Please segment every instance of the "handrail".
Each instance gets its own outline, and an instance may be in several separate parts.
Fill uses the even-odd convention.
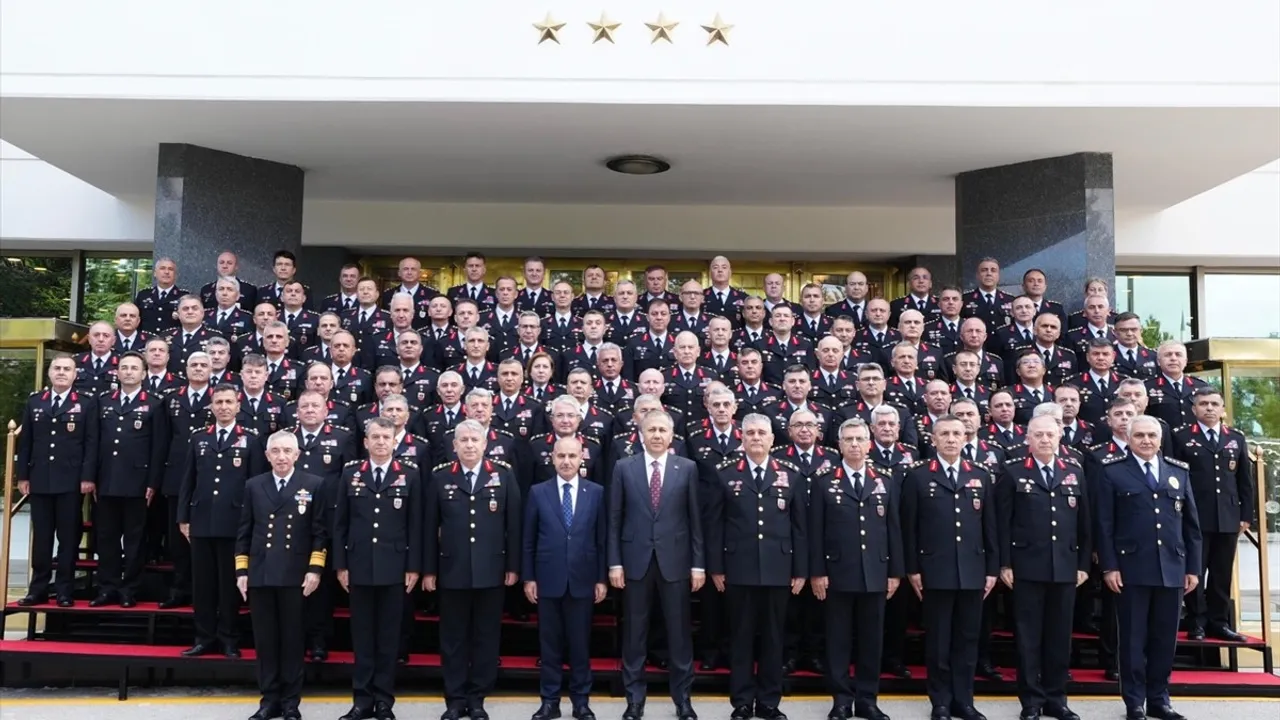
[[[1255,465],[1256,501],[1256,516],[1257,520],[1245,534],[1257,550],[1259,569],[1259,589],[1261,628],[1262,640],[1267,647],[1271,647],[1270,590],[1267,533],[1266,490],[1267,467],[1262,448],[1255,444],[1250,455]]]
[[[5,503],[4,518],[4,531],[0,535],[0,587],[3,593],[3,604],[7,604],[8,598],[10,563],[9,551],[12,533],[13,519],[24,503],[25,498],[11,503],[13,491],[13,476],[15,468],[16,441],[21,429],[15,421],[9,420],[7,427],[6,448],[5,453],[3,487],[3,498]]]

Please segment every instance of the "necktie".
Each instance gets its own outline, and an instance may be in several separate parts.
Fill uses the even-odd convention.
[[[858,326],[862,324],[861,307],[855,305],[852,309],[853,318],[855,326]]]
[[[409,384],[409,381],[413,374],[413,370],[409,368],[402,368],[402,384],[406,385]]]
[[[480,378],[479,375],[479,371],[477,367],[472,367],[470,374],[472,382],[478,383]]]
[[[283,492],[288,480],[284,478],[277,478],[278,492]]]
[[[994,299],[992,293],[985,293],[984,296],[987,304],[994,304]]]
[[[309,432],[305,434],[304,441],[304,447],[310,450],[315,440],[315,435]]]
[[[833,372],[826,374],[826,384],[829,386],[834,386],[836,383],[836,378]]]
[[[472,300],[478,299],[478,290],[474,287],[470,287],[470,296]]]
[[[754,343],[760,339],[760,334],[754,331],[750,333],[750,341]]]
[[[435,338],[440,341],[444,335],[444,329],[437,327],[435,330]]]
[[[883,343],[883,333],[879,332],[874,332],[875,343],[882,345]]]
[[[956,330],[955,324],[951,322],[946,323],[947,332],[950,334],[955,334]]]
[[[168,294],[166,290],[157,289],[157,298],[159,302],[163,304],[167,300]]]
[[[1041,469],[1046,487],[1052,488],[1054,485],[1054,474],[1052,469],[1048,466],[1043,466]]]
[[[729,448],[728,435],[722,432],[719,436],[719,443],[722,454],[728,453]]]
[[[191,396],[191,403],[192,407],[198,407],[200,403],[202,398],[202,394],[198,392],[193,392]]]
[[[764,485],[764,467],[756,467],[754,471],[754,478],[757,490],[762,489]]]
[[[221,429],[218,431],[219,441],[219,447],[225,446],[227,438],[228,432],[226,429]]]
[[[588,359],[591,364],[594,364],[596,360],[596,348],[593,346],[588,348]]]
[[[273,362],[269,364],[269,376],[275,374],[278,368],[277,363]]]
[[[662,481],[659,463],[657,460],[651,462],[652,471],[650,476],[649,485],[651,505],[654,511],[658,509],[661,491]]]
[[[560,328],[565,331],[568,327],[567,318],[561,317],[559,321]]]
[[[746,394],[748,399],[754,399],[756,395],[756,388],[752,387],[748,387],[746,390]]]
[[[1107,383],[1105,378],[1099,378],[1097,382],[1098,388],[1100,393],[1106,393],[1107,389]]]
[[[917,300],[916,303],[917,310],[924,312],[927,303],[923,300]]]
[[[588,305],[590,309],[595,309],[597,306],[597,298],[588,296]]]
[[[250,398],[249,401],[251,412],[252,414],[256,415],[258,411],[258,399],[254,398]]]
[[[816,335],[818,330],[818,322],[815,320],[810,320],[809,326],[812,333]]]
[[[290,313],[287,317],[287,324],[291,329],[295,325],[297,318],[296,314]]]
[[[96,358],[94,362],[95,374],[100,373],[103,366],[103,362],[101,358]]]
[[[882,449],[881,452],[882,458],[885,465],[888,466],[892,464],[892,453],[890,449]]]
[[[1064,426],[1063,437],[1064,444],[1068,445],[1072,445],[1074,442],[1074,430],[1069,426]]]
[[[1024,342],[1030,342],[1032,338],[1029,330],[1024,328],[1022,331],[1022,335]]]
[[[618,320],[620,327],[624,330],[628,328],[631,320],[630,316],[626,315],[619,315]]]
[[[131,401],[131,397],[127,395],[122,395],[121,398],[120,407],[121,411],[126,410]]]
[[[353,298],[347,297],[344,301],[344,310],[349,310],[355,308],[355,302]],[[365,318],[361,318],[361,322],[363,322]]]
[[[512,409],[512,401],[508,398],[504,398],[503,403],[503,410],[504,414],[509,414]]]
[[[217,323],[221,326],[221,325],[225,325],[228,317],[228,312],[224,311],[219,314]]]
[[[523,362],[527,365],[531,358],[531,354],[532,354],[530,349],[526,347],[523,352]]]
[[[962,447],[962,458],[972,461],[973,460],[972,445],[967,444]]]
[[[1052,353],[1046,349],[1043,354],[1044,361],[1046,369],[1048,369],[1052,362]]]
[[[1212,429],[1208,429],[1206,432],[1206,436],[1209,444],[1212,449],[1217,450],[1218,446],[1217,433]]]
[[[369,318],[369,314],[367,310],[362,310],[360,314],[359,320],[359,324],[363,325],[367,324]]]
[[[1135,351],[1130,348],[1127,352],[1128,361],[1130,365],[1136,365],[1136,358]]]
[[[803,466],[809,466],[811,457],[809,452],[802,452],[800,455],[800,459]]]
[[[562,503],[562,517],[566,528],[572,526],[573,514],[572,487],[568,482],[563,484]]]
[[[961,390],[966,398],[971,399],[973,398],[973,392],[971,387],[965,387]]]
[[[451,426],[453,424],[455,415],[454,411],[450,410],[446,410],[446,424]]]
[[[956,489],[956,473],[954,468],[950,467],[946,470],[947,475],[947,479],[949,484],[952,489]]]
[[[862,474],[856,472],[851,474],[851,479],[855,494],[861,494],[862,488]]]
[[[384,470],[380,467],[376,467],[374,473],[374,484],[376,488],[380,490],[382,486],[384,478]]]
[[[536,399],[540,400],[540,401],[544,399],[544,388],[536,388]]]
[[[608,381],[605,386],[606,394],[612,397],[615,393],[615,389],[613,381]]]
[[[723,291],[717,294],[719,303],[721,307],[725,306],[726,302],[726,295]]]
[[[693,378],[692,373],[686,371],[684,374],[684,381],[687,383],[693,383]]]
[[[183,346],[189,344],[192,338],[192,333],[184,333],[183,338]]]
[[[1153,472],[1152,467],[1150,462],[1144,462],[1143,464],[1145,472],[1145,478],[1151,490],[1156,490],[1158,485],[1157,480]]]
[[[1009,430],[1002,430],[1001,435],[1006,445],[1012,443],[1013,439],[1012,432]]]
[[[1031,393],[1034,400],[1036,404],[1040,404],[1043,399],[1040,390],[1032,390]]]

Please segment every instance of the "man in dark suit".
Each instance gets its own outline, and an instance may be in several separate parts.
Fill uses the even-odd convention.
[[[1161,428],[1154,418],[1139,415],[1129,424],[1129,454],[1102,461],[1102,474],[1095,480],[1099,562],[1107,588],[1116,595],[1119,636],[1118,651],[1121,693],[1125,703],[1127,720],[1145,720],[1146,716],[1168,720],[1185,720],[1170,704],[1168,686],[1174,660],[1182,596],[1193,591],[1200,581],[1202,535],[1187,464],[1161,455]]]
[[[321,476],[294,471],[300,453],[297,437],[288,431],[279,431],[266,440],[266,454],[272,471],[250,478],[245,487],[235,547],[236,584],[242,598],[250,604],[261,704],[249,720],[270,720],[279,716],[287,720],[302,720],[298,708],[303,681],[304,626],[301,622],[304,600],[318,588],[326,561],[328,538],[327,505]],[[283,532],[285,541],[278,541]]]
[[[694,461],[668,454],[673,435],[671,415],[657,410],[646,415],[641,426],[646,452],[622,460],[615,466],[610,486],[608,556],[610,584],[623,591],[625,629],[622,656],[622,677],[628,702],[622,720],[639,720],[643,715],[647,687],[644,672],[651,604],[660,603],[670,651],[669,684],[678,720],[698,720],[689,698],[693,679],[689,594],[698,591],[706,581],[702,526],[697,495],[698,475]]]
[[[217,279],[201,287],[199,292],[203,306],[207,309],[211,309],[218,305],[216,294],[219,282],[224,279],[231,281],[238,291],[238,302],[240,309],[250,314],[256,302],[257,290],[256,286],[236,276],[238,269],[238,258],[234,253],[227,251],[219,254],[216,264],[217,272]]]
[[[1257,493],[1247,439],[1239,430],[1223,424],[1224,404],[1221,392],[1215,388],[1205,387],[1194,391],[1192,399],[1196,422],[1173,431],[1176,456],[1189,465],[1191,485],[1199,513],[1204,552],[1202,571],[1206,576],[1188,599],[1188,608],[1191,621],[1188,632],[1191,639],[1203,639],[1206,630],[1213,638],[1240,643],[1246,639],[1230,626],[1230,592],[1239,534],[1248,529],[1254,516]]]
[[[14,470],[20,494],[30,497],[33,538],[31,553],[31,578],[27,595],[17,602],[22,606],[42,605],[48,601],[49,585],[53,576],[55,536],[58,544],[56,592],[59,607],[72,607],[75,567],[82,524],[80,514],[82,494],[94,493],[98,442],[97,402],[93,397],[73,389],[75,362],[71,355],[56,354],[48,369],[50,388],[32,393],[27,400],[22,422],[23,431],[18,435],[18,453]]]
[[[1008,461],[996,486],[999,525],[1001,580],[1013,590],[1015,633],[1019,659],[1018,692],[1022,707],[1020,720],[1036,720],[1042,714],[1061,720],[1078,720],[1079,716],[1068,708],[1066,695],[1070,658],[1072,621],[1077,587],[1087,581],[1091,554],[1091,521],[1083,467],[1058,455],[1062,430],[1052,416],[1037,416],[1028,425],[1029,454],[1025,459]]]
[[[589,644],[593,604],[603,602],[607,589],[606,547],[607,509],[603,486],[579,477],[582,462],[582,443],[575,437],[558,438],[554,447],[555,479],[533,485],[525,510],[522,562],[526,598],[537,605],[540,646],[542,704],[531,720],[551,720],[560,716],[560,702],[564,689],[563,666],[566,660],[571,670],[568,688],[575,720],[595,720],[589,702],[592,681]]]

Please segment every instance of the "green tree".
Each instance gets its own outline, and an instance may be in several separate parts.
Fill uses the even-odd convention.
[[[1144,325],[1142,336],[1142,341],[1145,346],[1151,348],[1156,348],[1163,342],[1169,340],[1174,339],[1172,334],[1163,331],[1159,320],[1153,315],[1149,315]]]
[[[0,317],[14,318],[27,317],[52,317],[67,318],[70,306],[71,286],[71,259],[55,257],[49,258],[23,257],[0,261],[0,312]]]

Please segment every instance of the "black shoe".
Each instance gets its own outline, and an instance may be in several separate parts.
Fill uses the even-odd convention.
[[[169,598],[159,604],[159,609],[172,609],[186,607],[190,606],[191,603],[188,597],[181,595],[171,595]]]
[[[57,597],[56,603],[59,608],[67,608],[74,607],[75,603],[73,598],[68,595],[62,595]]]
[[[1126,720],[1147,720],[1147,716],[1142,708],[1127,709],[1125,716]]]
[[[1187,634],[1188,639],[1192,641],[1203,641],[1207,637],[1204,628],[1197,626],[1193,626],[1188,629]]]
[[[1046,706],[1042,713],[1045,716],[1062,720],[1081,720],[1079,715],[1066,706],[1056,707],[1050,706]]]
[[[283,713],[280,707],[272,705],[259,708],[257,712],[250,716],[247,720],[273,720],[282,717]]]
[[[1093,622],[1083,622],[1075,631],[1082,634],[1096,635],[1100,634],[1101,630],[1098,624]]]
[[[552,720],[561,717],[561,711],[559,703],[555,703],[544,701],[536,712],[531,716],[531,720]]]
[[[698,720],[698,717],[691,704],[686,700],[685,702],[681,703],[676,706],[676,714],[677,720]]]
[[[406,651],[397,655],[397,663],[400,665],[404,665],[408,664],[410,658],[410,654]]]
[[[827,716],[827,720],[847,720],[853,716],[853,711],[851,707],[847,705],[842,705],[838,703],[834,703]]]
[[[953,718],[958,718],[961,720],[987,720],[985,715],[972,706],[965,706],[967,707],[956,708],[952,710],[951,714]]]
[[[669,660],[664,659],[651,656],[646,659],[646,665],[659,669],[666,670],[669,668]]]
[[[133,595],[122,593],[120,597],[120,607],[128,609],[131,608],[136,607],[137,603],[136,599]]]
[[[951,714],[949,708],[942,706],[934,706],[931,711],[930,720],[951,720]]]
[[[574,708],[572,712],[572,717],[576,720],[596,720],[596,716],[590,706],[585,704]]]
[[[890,720],[889,716],[885,713],[875,704],[860,706],[855,707],[853,711],[854,716],[868,720]]]
[[[899,663],[897,664],[889,665],[882,670],[882,674],[886,674],[899,679],[908,680],[912,678],[912,675],[910,671],[904,664]]]
[[[1170,705],[1149,705],[1146,709],[1146,713],[1148,717],[1163,720],[1186,720],[1185,716],[1177,712]]]
[[[471,720],[489,720],[489,715],[481,702],[468,707],[468,713]]]
[[[455,707],[449,707],[440,715],[440,720],[460,720],[460,716],[459,709]]]
[[[1104,679],[1111,682],[1118,682],[1119,678],[1118,669],[1114,667],[1108,667],[1104,672]]]
[[[787,720],[787,716],[776,706],[766,706],[757,704],[755,710],[755,716],[763,720]]]
[[[1247,642],[1248,638],[1228,627],[1209,628],[1208,636],[1215,639],[1228,642],[1241,643]]]
[[[645,706],[643,702],[635,703],[628,702],[622,716],[622,720],[638,720],[644,716]]]
[[[787,658],[784,662],[782,669],[782,674],[785,676],[791,675],[796,671],[798,664],[796,658]]]
[[[353,706],[348,712],[339,718],[339,720],[366,720],[373,717],[373,710],[370,708],[357,706]]]
[[[999,670],[989,663],[984,663],[977,666],[975,672],[975,676],[981,678],[992,681],[1000,682],[1004,681],[1004,677]]]
[[[302,716],[300,712],[297,708],[292,708],[283,712],[282,716],[283,720],[302,720]]]
[[[754,708],[750,705],[741,705],[733,708],[730,716],[730,720],[750,720],[754,715]]]
[[[101,592],[94,599],[89,602],[89,607],[94,608],[118,604],[116,593],[106,592]]]
[[[377,720],[396,720],[396,717],[390,705],[384,702],[379,702],[375,704],[373,716]]]
[[[242,655],[241,650],[235,646],[229,645],[224,648],[224,656],[228,659],[241,659]]]
[[[28,607],[46,604],[48,601],[48,595],[36,595],[28,594],[17,601],[17,605],[23,607]]]
[[[819,675],[825,675],[825,664],[819,657],[809,657],[804,664],[808,670]]]
[[[702,660],[698,668],[703,671],[713,671],[719,666],[719,659],[716,653],[712,652],[707,654]]]
[[[323,663],[328,659],[328,652],[326,648],[320,645],[317,645],[312,647],[310,654],[312,662]]]
[[[1019,715],[1019,720],[1040,720],[1042,713],[1039,708],[1031,707],[1023,707]]]
[[[215,653],[216,649],[213,645],[198,643],[180,653],[184,657],[198,657]]]

